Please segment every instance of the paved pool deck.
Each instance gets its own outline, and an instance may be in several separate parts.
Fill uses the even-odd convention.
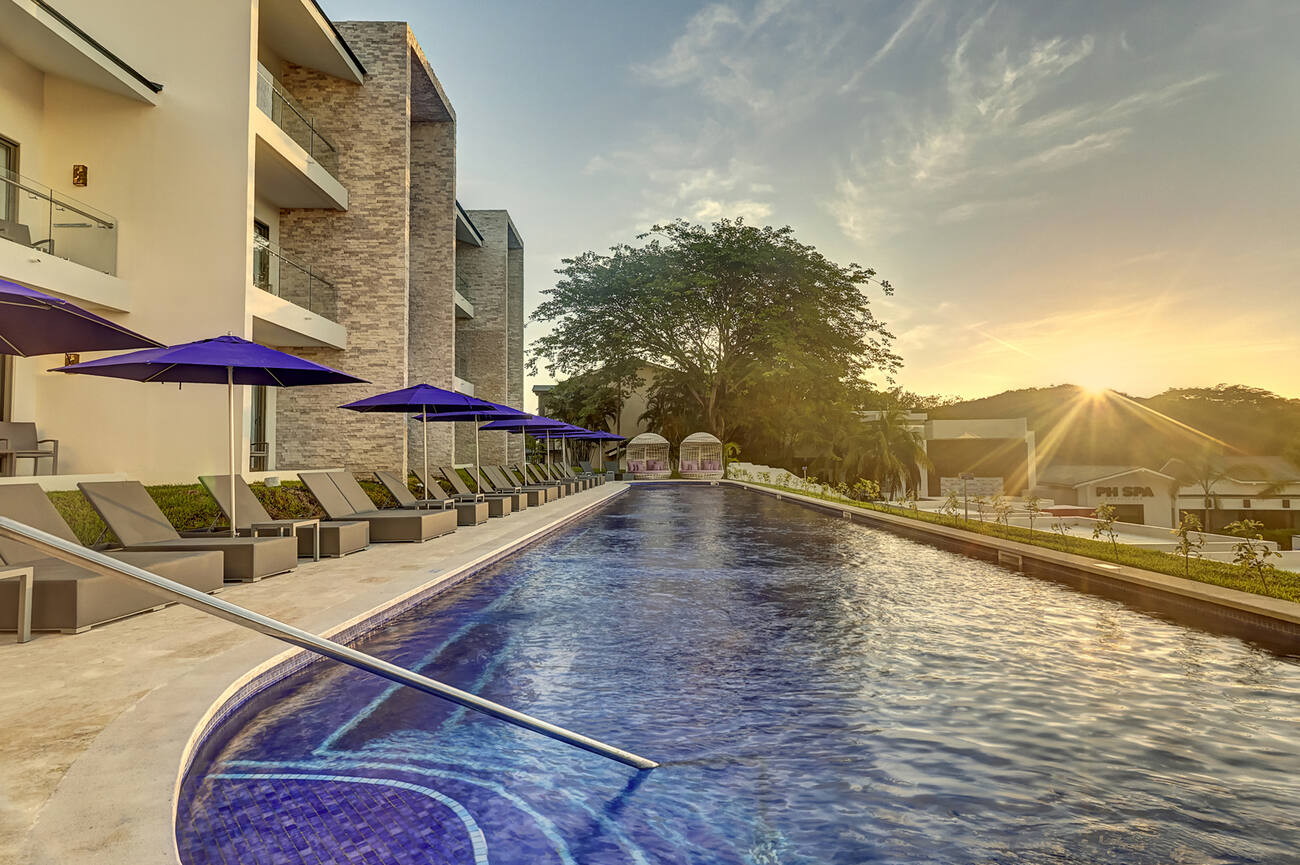
[[[198,723],[237,679],[287,653],[285,644],[187,607],[173,606],[108,624],[77,635],[39,634],[28,644],[15,644],[8,633],[0,636],[0,862],[18,865],[176,865],[173,802],[179,767]],[[227,585],[220,598],[317,634],[326,634],[382,608],[398,598],[435,583],[447,581],[528,543],[625,492],[628,484],[613,482],[422,544],[378,544],[344,559],[302,560],[294,572],[250,584]]]

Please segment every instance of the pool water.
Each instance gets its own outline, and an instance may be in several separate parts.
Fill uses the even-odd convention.
[[[178,843],[186,865],[273,863],[583,863],[1271,863],[1300,862],[1300,661],[1150,616],[1113,602],[746,491],[727,487],[667,485],[632,489],[592,515],[414,609],[359,647],[442,680],[664,763],[644,773],[331,663],[318,664],[276,686],[228,722],[236,732],[186,779],[178,819]]]

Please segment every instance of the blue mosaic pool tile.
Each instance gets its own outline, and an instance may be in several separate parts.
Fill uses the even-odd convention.
[[[340,776],[321,776],[317,778],[211,778],[190,810],[197,830],[182,837],[182,860],[191,865],[296,865],[307,862],[323,865],[475,865],[486,861],[484,842],[476,827],[466,825],[467,815],[453,803],[437,801],[414,785],[388,786],[399,783],[366,779],[364,783]]]

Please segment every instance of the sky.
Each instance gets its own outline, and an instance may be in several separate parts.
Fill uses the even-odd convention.
[[[1168,387],[1242,383],[1300,398],[1300,50],[1300,3],[1293,0],[1082,0],[1072,3],[1025,0],[748,0],[709,3],[390,0],[321,0],[332,19],[408,20],[458,113],[458,196],[465,208],[508,208],[526,243],[526,308],[537,306],[563,258],[629,241],[657,221],[743,216],[749,222],[793,226],[797,237],[838,261],[873,266],[896,287],[890,299],[870,288],[875,313],[889,324],[905,364],[895,381],[913,392],[977,398],[1011,388],[1073,383],[1149,396]]]

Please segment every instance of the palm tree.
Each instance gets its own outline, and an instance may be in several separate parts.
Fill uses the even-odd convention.
[[[910,424],[906,412],[896,409],[888,409],[878,413],[875,419],[866,422],[863,444],[864,461],[881,487],[892,498],[900,488],[905,490],[919,482],[919,467],[931,468],[932,464],[926,451],[922,434]]]

